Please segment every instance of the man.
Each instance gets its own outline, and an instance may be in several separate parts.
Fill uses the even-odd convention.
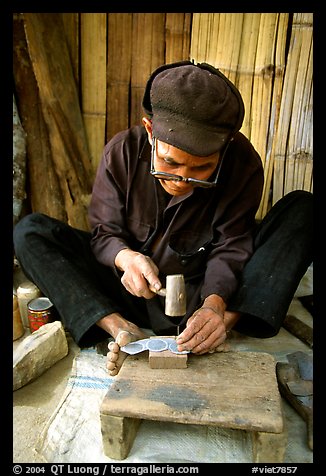
[[[107,367],[111,375],[117,375],[126,355],[120,350],[121,346],[147,336],[145,329],[151,329],[158,335],[176,335],[178,327],[181,331],[177,339],[178,349],[200,354],[212,352],[224,342],[231,327],[255,337],[269,337],[278,333],[298,283],[312,261],[312,194],[302,191],[292,192],[277,203],[259,225],[255,219],[263,188],[263,170],[260,157],[248,140],[239,132],[244,118],[244,105],[239,91],[220,71],[207,64],[195,64],[185,61],[162,66],[153,72],[146,86],[143,103],[146,115],[140,125],[119,133],[106,145],[96,176],[89,211],[91,234],[77,230],[44,215],[32,214],[20,221],[15,229],[15,252],[26,274],[55,305],[65,326],[80,346],[93,345],[111,335],[115,340],[109,348]],[[166,275],[184,274],[187,298],[187,313],[178,319],[164,315],[164,299],[155,294],[165,283]]]

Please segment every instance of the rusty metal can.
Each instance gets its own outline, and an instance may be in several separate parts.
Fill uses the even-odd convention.
[[[42,325],[46,324],[55,320],[53,314],[53,304],[48,298],[44,297],[39,297],[32,300],[28,303],[28,314],[29,326],[32,333],[39,329]]]

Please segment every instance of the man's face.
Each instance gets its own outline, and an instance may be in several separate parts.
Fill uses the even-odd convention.
[[[219,162],[220,155],[218,152],[206,157],[200,157],[192,155],[166,143],[156,139],[156,145],[154,158],[154,165],[155,171],[164,172],[177,175],[188,178],[192,178],[202,180],[208,180],[215,170]],[[189,183],[178,181],[160,179],[159,181],[165,190],[171,195],[176,196],[180,196],[185,194],[192,190],[193,184]]]

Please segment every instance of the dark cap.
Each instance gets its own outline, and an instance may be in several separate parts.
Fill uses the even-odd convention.
[[[195,65],[189,61],[180,62],[161,66],[153,72],[147,83],[143,100],[143,108],[152,120],[153,135],[158,139],[196,156],[208,156],[219,150],[221,150],[241,127],[244,116],[244,105],[240,94],[236,87],[217,69],[210,65],[203,63]]]

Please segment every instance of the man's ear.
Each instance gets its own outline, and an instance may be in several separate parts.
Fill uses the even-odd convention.
[[[148,139],[151,145],[152,143],[152,124],[151,120],[146,117],[143,117],[142,120],[142,122],[146,130],[148,135]]]

